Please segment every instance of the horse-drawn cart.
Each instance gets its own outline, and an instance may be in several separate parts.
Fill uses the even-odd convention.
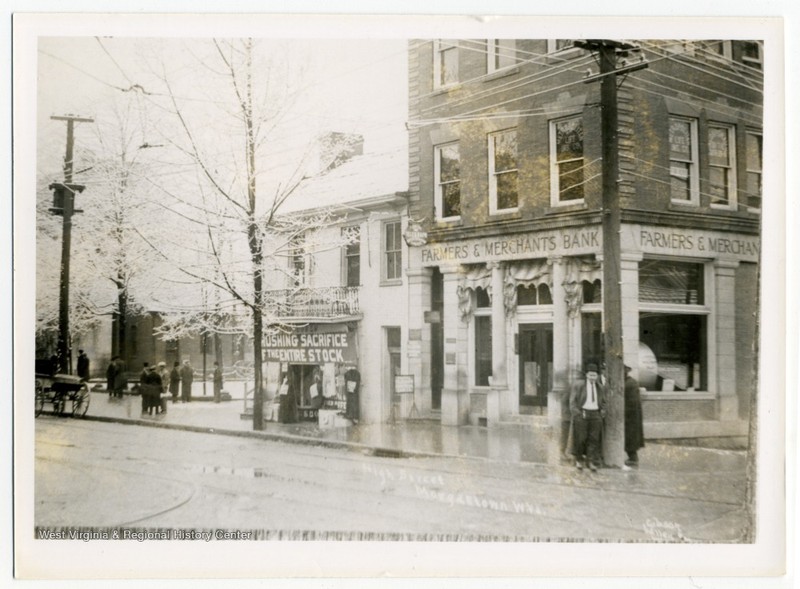
[[[68,410],[67,403],[70,402],[69,408],[73,417],[82,417],[86,415],[90,402],[90,393],[86,382],[76,376],[65,374],[54,374],[44,371],[40,372],[37,370],[35,377],[35,416],[38,417],[44,411],[45,405],[50,404],[55,415],[62,415]]]

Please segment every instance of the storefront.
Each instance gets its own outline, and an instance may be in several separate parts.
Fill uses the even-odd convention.
[[[421,341],[419,361],[409,357],[410,373],[419,375],[416,405],[445,424],[493,424],[525,414],[546,421],[560,415],[561,398],[587,362],[602,363],[602,236],[599,224],[578,227],[429,243],[416,251],[421,268],[410,283],[410,303],[426,300],[421,317],[415,319]],[[756,235],[625,223],[622,230],[621,283],[624,361],[633,367],[643,389],[647,437],[690,437],[746,434],[748,404],[754,389],[754,345],[759,241]]]
[[[271,420],[286,422],[307,421],[316,423],[326,428],[344,424],[358,418],[360,378],[358,367],[358,352],[356,322],[334,324],[315,324],[298,327],[289,331],[269,334],[265,339],[265,356],[267,363],[267,389],[273,392],[273,403],[266,417]]]

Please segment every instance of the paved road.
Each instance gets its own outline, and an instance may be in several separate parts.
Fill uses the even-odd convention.
[[[573,468],[472,459],[434,458],[383,458],[346,450],[295,445],[271,441],[59,418],[45,415],[36,420],[35,524],[46,527],[74,526],[256,530],[260,537],[403,539],[477,539],[571,539],[653,541],[738,541],[743,533],[743,455],[723,452],[715,473],[700,468],[697,472],[577,472]]]

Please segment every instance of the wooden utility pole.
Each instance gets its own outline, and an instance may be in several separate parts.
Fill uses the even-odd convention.
[[[93,122],[93,119],[68,115],[64,116],[51,116],[51,120],[62,120],[67,121],[67,132],[66,153],[64,163],[64,183],[52,183],[49,188],[54,191],[54,206],[49,210],[55,214],[63,217],[62,232],[62,251],[60,273],[59,300],[59,328],[57,349],[58,369],[61,373],[71,374],[71,350],[69,328],[69,291],[72,215],[81,211],[74,208],[74,194],[83,191],[84,186],[73,184],[73,166],[74,122]]]
[[[600,68],[599,75],[587,77],[586,82],[601,81],[600,95],[602,158],[602,185],[603,287],[602,291],[605,377],[608,390],[607,409],[604,433],[604,460],[610,466],[622,467],[625,461],[624,444],[624,377],[621,289],[621,214],[618,189],[619,171],[617,81],[618,75],[647,67],[647,63],[642,61],[617,67],[617,56],[625,56],[636,47],[628,43],[610,40],[576,40],[575,45],[597,53]]]

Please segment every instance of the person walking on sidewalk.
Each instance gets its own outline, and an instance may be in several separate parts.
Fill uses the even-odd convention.
[[[113,397],[115,397],[115,384],[117,372],[117,356],[114,356],[109,363],[106,372],[107,385],[107,389],[109,396],[109,400]]]
[[[625,451],[628,457],[625,463],[628,466],[638,466],[638,450],[644,447],[643,424],[643,418],[640,394],[638,381],[630,375],[631,369],[627,364],[624,369],[626,375],[624,389],[624,443]]]
[[[573,452],[576,462],[576,466],[580,471],[584,466],[584,457],[588,467],[593,471],[597,470],[601,460],[600,449],[600,443],[606,403],[606,387],[598,381],[598,369],[596,364],[591,363],[586,366],[584,379],[577,380],[573,385],[570,395],[570,407],[573,423]]]
[[[146,367],[140,380],[140,388],[142,396],[142,414],[148,414],[152,415],[157,413],[160,405],[160,395],[162,388],[162,382],[154,364]]]
[[[172,369],[169,376],[169,391],[172,397],[172,402],[177,404],[178,400],[179,390],[181,380],[180,369],[180,363],[177,361],[175,361]]]
[[[213,384],[214,390],[214,402],[218,404],[221,400],[221,395],[223,384],[223,378],[222,371],[220,367],[218,362],[214,362]]]
[[[184,362],[180,371],[181,381],[181,395],[183,403],[187,403],[191,401],[191,391],[194,371],[190,364],[189,359],[183,361]]]
[[[77,359],[77,374],[80,379],[86,383],[89,379],[90,365],[90,361],[84,350],[80,349],[79,351],[79,355]]]

